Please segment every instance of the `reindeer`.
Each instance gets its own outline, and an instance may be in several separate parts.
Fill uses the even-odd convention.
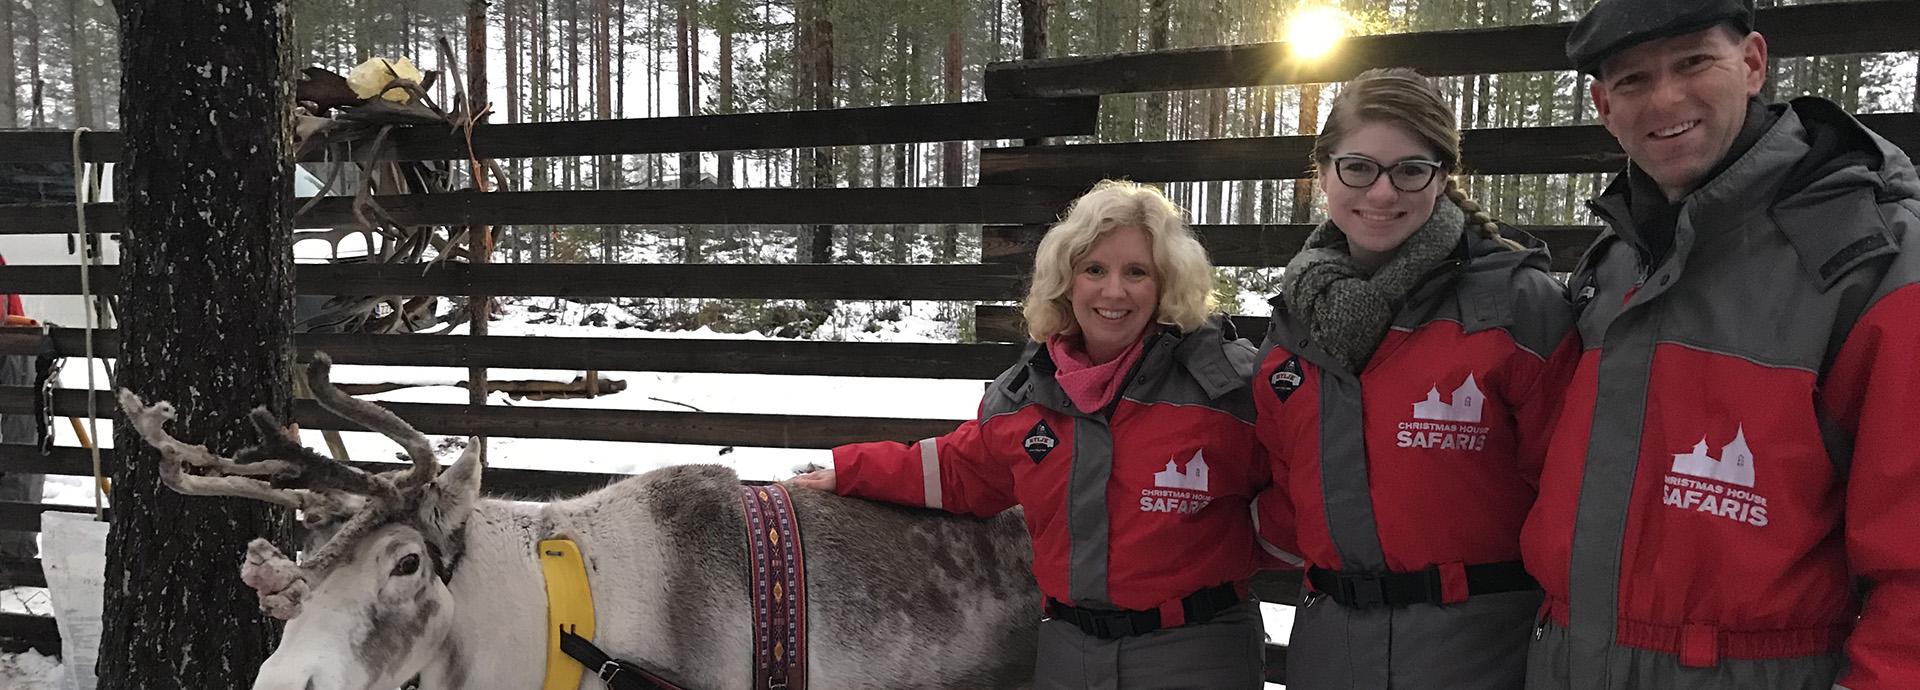
[[[345,395],[329,383],[330,359],[318,354],[309,369],[312,392],[322,408],[399,442],[412,466],[375,475],[306,449],[263,408],[251,416],[263,442],[227,458],[173,438],[162,427],[175,413],[167,402],[150,405],[123,388],[118,398],[128,420],[162,455],[162,483],[183,494],[245,497],[298,510],[311,535],[299,563],[262,538],[251,542],[241,576],[258,594],[264,612],[287,621],[281,645],[259,670],[255,690],[363,690],[395,688],[416,677],[422,690],[539,689],[546,671],[547,600],[534,545],[557,535],[575,540],[586,559],[598,626],[595,642],[613,656],[633,661],[688,688],[751,688],[753,629],[743,517],[735,472],[713,465],[677,465],[633,477],[581,496],[540,505],[480,497],[482,467],[473,444],[443,472],[426,437],[381,406]],[[1022,688],[1030,682],[1040,599],[1030,574],[1029,540],[1017,512],[981,520],[797,490],[792,495],[805,546],[809,678],[816,688]],[[600,681],[588,672],[580,687],[598,689]]]

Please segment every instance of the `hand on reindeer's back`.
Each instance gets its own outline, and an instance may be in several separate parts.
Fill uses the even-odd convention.
[[[793,486],[829,492],[835,492],[837,485],[837,480],[835,470],[831,468],[820,468],[794,477],[789,481]]]

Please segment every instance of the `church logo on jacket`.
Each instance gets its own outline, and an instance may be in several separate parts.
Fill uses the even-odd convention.
[[[1473,375],[1469,373],[1461,384],[1450,393],[1450,401],[1442,401],[1438,385],[1429,388],[1426,399],[1413,404],[1412,418],[1423,420],[1477,423],[1481,421],[1485,396],[1477,384]]]
[[[1437,382],[1430,387],[1423,398],[1410,404],[1410,419],[1399,423],[1395,440],[1396,447],[1447,450],[1483,451],[1492,426],[1482,424],[1486,399],[1474,374],[1470,372],[1443,399],[1441,391],[1442,382]]]
[[[1711,445],[1704,435],[1686,451],[1672,454],[1671,473],[1664,478],[1663,504],[1677,509],[1702,513],[1760,527],[1768,525],[1767,499],[1751,491],[1756,481],[1756,457],[1745,435],[1743,425],[1736,425],[1736,432],[1731,440],[1720,446],[1718,456],[1709,453]]]
[[[1209,494],[1209,466],[1204,457],[1204,449],[1199,449],[1184,463],[1169,458],[1164,468],[1153,475],[1153,488],[1141,490],[1140,509],[1144,512],[1156,512],[1186,514],[1198,513],[1212,500]]]
[[[1023,448],[1035,464],[1040,463],[1058,444],[1058,437],[1044,420],[1037,423],[1027,434],[1023,442]]]

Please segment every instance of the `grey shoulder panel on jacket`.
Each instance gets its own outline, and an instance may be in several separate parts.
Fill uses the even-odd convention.
[[[1550,356],[1573,327],[1576,316],[1565,285],[1545,271],[1524,267],[1513,273],[1510,285],[1514,295],[1515,321],[1506,328],[1518,345],[1543,359]]]
[[[1574,313],[1564,286],[1548,272],[1544,247],[1519,250],[1504,250],[1477,255],[1454,287],[1456,315],[1464,330],[1469,333],[1498,328],[1507,331],[1518,346],[1542,358],[1548,357],[1574,324]],[[1445,319],[1448,310],[1440,310],[1434,314]]]
[[[1015,362],[1000,374],[988,386],[978,413],[978,421],[983,422],[992,417],[1016,411],[1032,401],[1029,394],[1031,383],[1029,379],[1032,369],[1031,364],[1039,352],[1040,344],[1029,342]]]

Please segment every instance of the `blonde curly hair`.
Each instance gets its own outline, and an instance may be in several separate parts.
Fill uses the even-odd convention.
[[[1156,188],[1124,180],[1104,180],[1073,202],[1064,219],[1047,231],[1037,250],[1032,281],[1023,308],[1029,337],[1038,342],[1078,330],[1069,298],[1075,263],[1084,257],[1103,234],[1120,227],[1140,227],[1151,236],[1157,291],[1156,322],[1186,331],[1198,328],[1217,307],[1212,288],[1213,268],[1204,248],[1193,235],[1184,211]]]

